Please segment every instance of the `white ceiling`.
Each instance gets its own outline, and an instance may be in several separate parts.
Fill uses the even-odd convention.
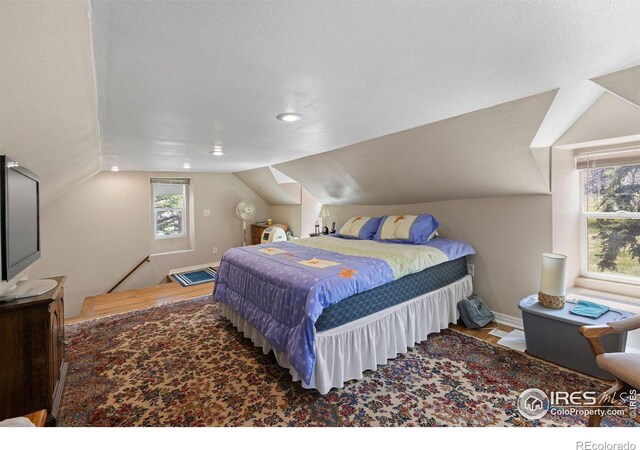
[[[116,165],[125,170],[180,170],[187,160],[196,171],[240,171],[286,161],[360,142],[581,81],[640,63],[640,1],[595,2],[472,2],[92,2],[92,20],[103,168]],[[297,111],[305,117],[301,122],[283,123],[274,118],[283,111]],[[226,153],[222,158],[207,155],[214,144],[223,145]]]

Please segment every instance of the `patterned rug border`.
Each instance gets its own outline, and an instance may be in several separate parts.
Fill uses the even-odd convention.
[[[550,367],[582,377],[589,380],[605,384],[610,384],[614,382],[610,380],[606,380],[576,371],[556,364],[525,352],[519,352],[511,348],[487,341],[451,328],[447,328],[448,330],[474,339],[490,346],[496,347],[500,349],[509,351],[526,357],[529,359]]]
[[[151,310],[170,307],[183,304],[187,304],[193,302],[203,300],[207,298],[211,298],[213,294],[207,294],[187,299],[177,300],[159,305],[155,305],[136,310],[110,314],[105,316],[88,318],[81,320],[77,317],[69,318],[77,321],[73,323],[65,324],[65,330],[69,327],[74,328],[82,328],[83,325],[95,324],[95,322],[107,321],[111,319],[115,320],[129,317],[133,317]]]

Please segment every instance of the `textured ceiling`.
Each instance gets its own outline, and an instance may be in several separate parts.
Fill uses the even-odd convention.
[[[114,164],[132,170],[180,170],[186,161],[198,171],[242,171],[319,153],[538,93],[635,65],[640,62],[640,1],[592,2],[472,2],[92,2],[92,21],[104,169]],[[276,114],[291,110],[301,113],[305,119],[294,124],[275,121]],[[214,144],[224,145],[226,156],[215,158],[207,154]]]
[[[41,179],[41,204],[46,205],[100,170],[100,143],[93,67],[92,63],[90,23],[87,2],[0,2],[0,153],[6,154],[39,175]]]

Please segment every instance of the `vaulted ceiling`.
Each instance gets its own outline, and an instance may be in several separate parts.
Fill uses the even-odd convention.
[[[411,178],[393,188],[421,200],[466,196],[472,188],[479,195],[543,192],[546,186],[543,159],[525,148],[533,139],[546,145],[565,130],[599,95],[589,86],[573,111],[558,106],[570,86],[590,79],[619,96],[638,102],[640,47],[640,1],[537,2],[486,1],[451,2],[0,2],[0,150],[17,158],[42,177],[45,204],[101,169],[180,171],[187,162],[193,171],[232,171],[264,188],[275,179],[264,170],[252,181],[253,170],[276,164],[283,172],[310,186],[325,186],[316,194],[325,201],[334,199],[341,182],[354,181],[352,201],[378,203],[391,199],[384,191],[369,192],[358,160],[387,161],[386,168],[398,166],[390,178],[402,176],[402,165],[388,156],[402,147],[418,149],[431,165],[453,168],[467,151],[480,161],[480,170],[498,155],[517,161],[504,186],[488,188],[465,181],[467,188],[461,190],[449,176],[436,191],[413,191]],[[303,167],[301,161],[314,164],[337,155],[350,163],[333,174],[323,173],[323,166]],[[472,142],[477,130],[470,129],[466,137],[458,124],[483,124],[496,134]],[[426,141],[419,145],[382,137],[403,131]],[[275,120],[276,114],[292,110],[305,116],[300,122],[286,123]],[[279,186],[271,187],[270,192],[279,203],[290,202]],[[350,147],[358,159],[339,150],[317,160],[319,153]],[[216,145],[222,145],[226,155],[216,158],[207,153]],[[392,143],[384,149],[376,148],[379,142]],[[434,181],[442,174],[432,167]],[[514,113],[499,120],[505,109]],[[513,145],[498,144],[498,136]],[[413,177],[425,175],[410,168]],[[545,118],[544,107],[553,109]],[[529,111],[518,106],[532,104]],[[550,119],[563,116],[562,123]]]
[[[92,2],[92,19],[104,168],[117,164],[122,169],[147,170],[182,170],[184,162],[201,171],[241,171],[320,153],[535,94],[617,70],[640,62],[640,3],[634,1],[526,2],[499,1],[417,2]],[[299,123],[285,123],[275,120],[276,114],[293,110],[305,116]],[[226,155],[215,159],[207,153],[216,145],[223,145]]]

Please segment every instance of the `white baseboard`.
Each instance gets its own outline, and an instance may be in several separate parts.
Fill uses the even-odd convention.
[[[493,311],[497,322],[500,324],[506,325],[518,329],[523,330],[523,322],[521,318],[516,317],[497,312]]]

